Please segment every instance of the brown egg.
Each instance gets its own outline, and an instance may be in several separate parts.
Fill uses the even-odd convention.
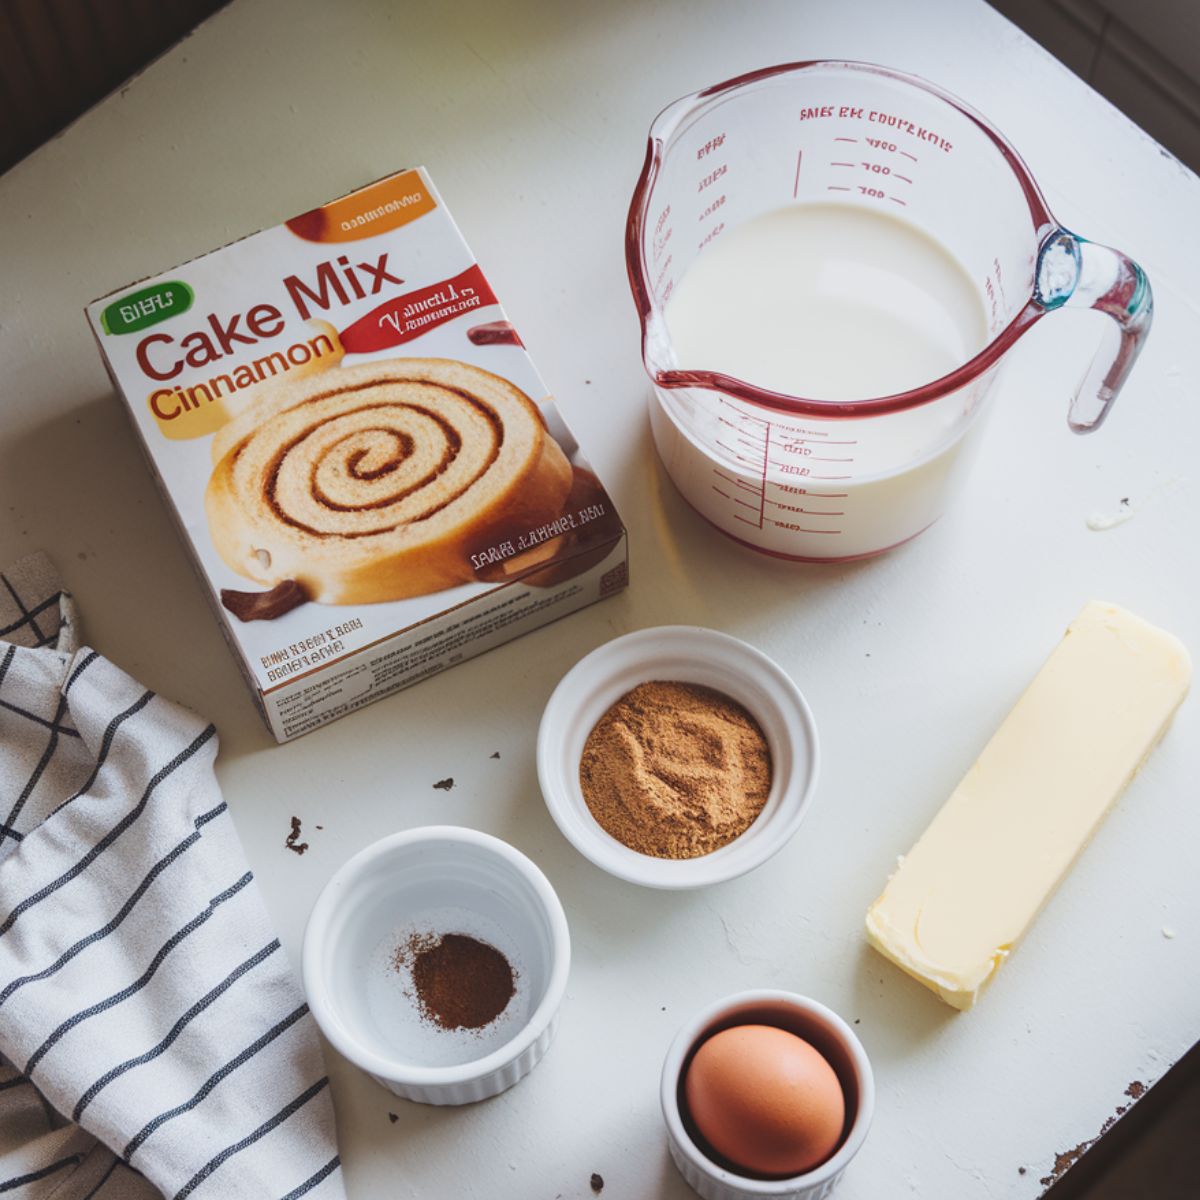
[[[831,1156],[841,1139],[845,1118],[845,1099],[837,1076],[825,1058],[807,1042],[784,1029],[761,1025],[743,1025],[721,1031],[703,1043],[688,1066],[684,1082],[686,1106],[699,1132],[712,1149],[742,1170],[761,1175],[790,1176],[809,1171]]]

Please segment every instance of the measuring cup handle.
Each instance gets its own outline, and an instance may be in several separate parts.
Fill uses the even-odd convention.
[[[1078,434],[1098,429],[1124,383],[1149,331],[1154,310],[1151,286],[1142,268],[1123,253],[1087,240],[1060,227],[1043,242],[1039,255],[1033,301],[1048,312],[1064,306],[1096,309],[1112,318],[1103,340],[1071,404],[1068,416],[1069,427]]]

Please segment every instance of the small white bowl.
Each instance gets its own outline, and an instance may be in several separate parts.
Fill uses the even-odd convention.
[[[863,1046],[849,1025],[827,1007],[798,994],[775,990],[741,992],[712,1004],[683,1026],[669,1049],[663,1067],[660,1095],[671,1157],[688,1184],[705,1200],[823,1200],[834,1192],[846,1168],[865,1141],[873,1115],[875,1089],[872,1069]],[[683,1098],[683,1076],[695,1052],[706,1039],[723,1029],[742,1024],[767,1024],[783,1028],[805,1039],[827,1059],[840,1080],[846,1104],[847,1124],[839,1147],[826,1162],[803,1174],[781,1179],[757,1178],[741,1174],[717,1162],[692,1133]]]
[[[492,1097],[517,1083],[542,1059],[553,1038],[569,971],[570,949],[568,927],[561,903],[544,874],[530,859],[500,839],[466,828],[433,825],[382,838],[353,857],[333,876],[316,901],[304,935],[302,975],[309,1006],[322,1032],[336,1050],[395,1094],[426,1104],[461,1105]],[[517,990],[502,1014],[482,1031],[443,1031],[424,1021],[392,956],[413,930],[471,934],[501,949],[515,970]]]
[[[562,678],[546,706],[539,729],[537,757],[540,784],[549,811],[564,836],[591,862],[623,880],[650,887],[679,889],[705,886],[737,877],[762,864],[784,846],[797,831],[809,804],[818,773],[818,738],[812,713],[794,682],[771,658],[736,637],[692,625],[648,628],[611,640],[583,658]],[[755,822],[732,842],[707,855],[680,861],[653,857],[627,847],[603,829],[586,806],[578,769],[587,737],[605,712],[629,690],[647,681],[685,682],[714,688],[739,702],[757,719],[767,739],[772,757],[772,783],[766,804]]]

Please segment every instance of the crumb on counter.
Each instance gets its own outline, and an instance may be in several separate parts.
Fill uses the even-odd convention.
[[[302,856],[309,848],[308,843],[300,841],[301,835],[301,820],[296,816],[291,816],[290,829],[284,844],[287,848]]]

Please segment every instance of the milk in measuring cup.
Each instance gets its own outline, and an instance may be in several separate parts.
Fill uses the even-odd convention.
[[[676,360],[684,368],[716,371],[784,395],[831,401],[853,401],[902,393],[940,378],[972,358],[989,340],[981,291],[956,258],[919,228],[888,213],[847,204],[791,204],[730,228],[690,265],[666,304],[665,317]],[[691,414],[692,433],[713,460],[712,479],[698,508],[719,525],[735,520],[800,536],[800,556],[853,557],[905,540],[938,517],[946,484],[965,448],[967,426],[942,404],[917,408],[881,422],[798,418],[714,394]]]
[[[727,231],[693,263],[678,284],[665,310],[668,328],[680,365],[719,371],[770,390],[794,396],[825,400],[867,399],[906,391],[937,379],[973,357],[987,342],[985,315],[976,285],[955,258],[915,226],[885,213],[847,205],[799,204],[777,209]]]

